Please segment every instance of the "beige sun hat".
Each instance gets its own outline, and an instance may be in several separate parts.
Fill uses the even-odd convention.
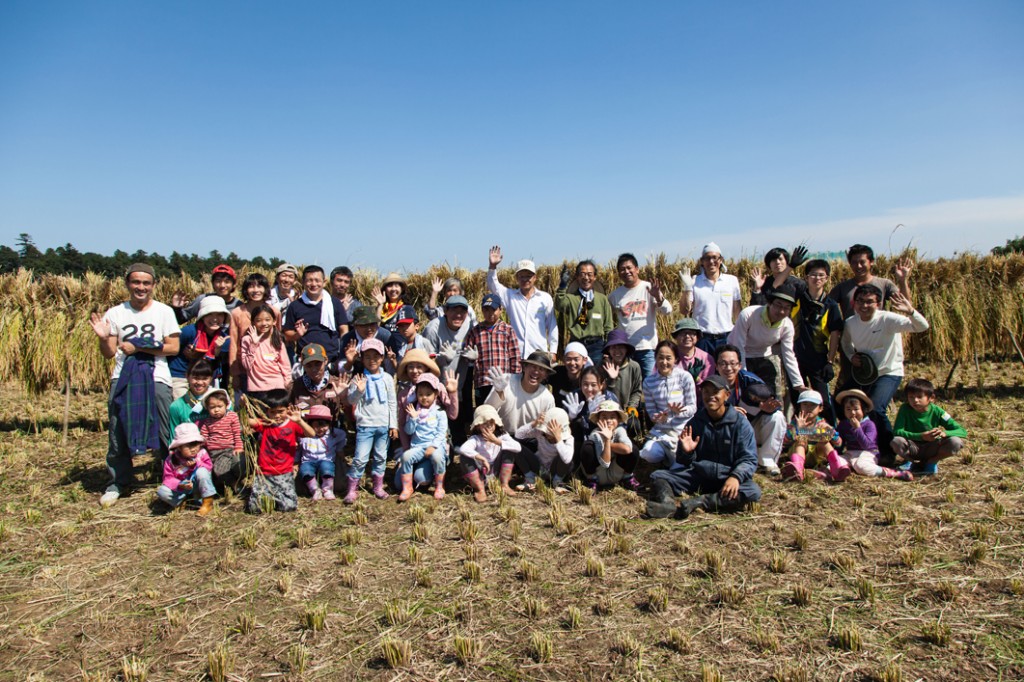
[[[471,430],[489,421],[494,421],[497,426],[503,428],[503,424],[500,416],[495,408],[490,405],[485,404],[477,407],[474,413],[470,429]]]

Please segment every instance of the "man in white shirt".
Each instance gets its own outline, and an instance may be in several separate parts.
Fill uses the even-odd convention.
[[[726,341],[742,308],[740,283],[737,278],[724,272],[724,264],[720,247],[712,241],[703,247],[700,262],[700,271],[695,279],[689,272],[680,272],[683,288],[680,300],[680,311],[683,317],[691,316],[698,321],[702,334],[697,346],[713,356]]]
[[[672,314],[672,306],[662,292],[660,282],[656,279],[651,282],[640,280],[638,263],[634,255],[629,253],[619,255],[616,266],[622,285],[615,289],[608,297],[617,318],[619,327],[627,334],[630,343],[635,349],[632,358],[641,366],[641,373],[644,378],[650,375],[654,367],[654,350],[658,343],[658,338],[656,326],[658,312],[665,314]]]
[[[102,317],[97,313],[91,314],[90,323],[98,337],[100,350],[104,358],[115,360],[108,403],[109,434],[106,464],[112,480],[100,500],[101,506],[110,507],[132,484],[132,450],[129,445],[128,425],[123,422],[120,403],[131,386],[124,385],[132,374],[126,374],[125,382],[120,381],[126,360],[136,354],[152,357],[152,372],[153,392],[150,398],[154,401],[159,421],[159,448],[164,458],[169,440],[169,410],[172,394],[170,372],[166,358],[178,354],[180,331],[173,308],[152,299],[156,271],[146,263],[136,263],[129,267],[125,277],[130,299],[109,309]],[[144,410],[143,420],[147,419],[152,411]]]
[[[777,369],[772,359],[776,347],[790,384],[797,393],[805,389],[794,350],[795,330],[789,316],[796,301],[793,290],[786,286],[769,293],[769,304],[749,307],[742,310],[736,324],[728,337],[728,343],[742,350],[743,368],[757,375],[773,390],[777,390]]]
[[[553,298],[548,294],[536,288],[536,268],[532,260],[522,260],[517,263],[515,276],[519,289],[508,289],[498,281],[497,266],[503,260],[500,246],[494,246],[490,249],[487,282],[489,291],[499,296],[508,316],[511,325],[520,344],[523,359],[538,350],[549,353],[553,363],[556,359],[559,337]]]

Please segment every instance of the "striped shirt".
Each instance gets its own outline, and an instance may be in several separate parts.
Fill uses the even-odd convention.
[[[229,411],[222,418],[215,419],[208,417],[201,419],[198,423],[200,433],[206,439],[205,447],[210,452],[221,450],[231,450],[237,452],[243,451],[240,422],[237,413]]]
[[[675,366],[667,377],[657,373],[650,374],[643,382],[642,389],[646,410],[653,420],[657,413],[669,411],[671,404],[681,404],[684,408],[678,413],[671,413],[668,419],[661,423],[656,423],[651,430],[651,437],[669,436],[675,438],[681,433],[683,428],[696,412],[696,397],[694,381],[688,371]]]

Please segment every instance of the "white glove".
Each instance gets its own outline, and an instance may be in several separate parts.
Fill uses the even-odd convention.
[[[583,408],[583,404],[578,395],[575,392],[570,394],[564,399],[563,406],[570,419],[571,420],[576,418],[581,412]]]
[[[473,347],[464,347],[461,353],[461,357],[471,364],[474,364],[478,358],[479,352],[477,348]]]
[[[600,393],[593,398],[589,400],[587,405],[589,414],[592,414],[597,411],[601,403],[602,402],[607,399],[603,393]]]
[[[446,342],[441,347],[436,356],[441,360],[443,365],[451,364],[454,360],[458,353],[456,346],[450,342]]]
[[[502,394],[508,387],[509,383],[508,375],[504,373],[497,367],[491,367],[488,372],[488,378],[490,379],[493,389]]]
[[[695,277],[688,271],[679,271],[679,276],[682,283],[683,289],[686,291],[692,291],[694,287],[695,281]]]

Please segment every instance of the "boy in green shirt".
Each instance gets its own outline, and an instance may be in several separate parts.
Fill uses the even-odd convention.
[[[213,376],[213,369],[211,363],[204,358],[200,358],[189,367],[186,374],[189,389],[186,393],[171,404],[169,410],[170,431],[172,435],[179,424],[198,421],[201,417],[205,417],[205,410],[194,414],[193,409],[199,402],[200,397],[209,389]]]
[[[899,409],[894,427],[893,452],[907,461],[903,469],[909,468],[915,473],[921,475],[932,475],[937,473],[937,462],[956,454],[962,449],[967,433],[946,411],[933,402],[935,393],[934,387],[928,380],[916,378],[908,382],[905,389],[906,402]]]

